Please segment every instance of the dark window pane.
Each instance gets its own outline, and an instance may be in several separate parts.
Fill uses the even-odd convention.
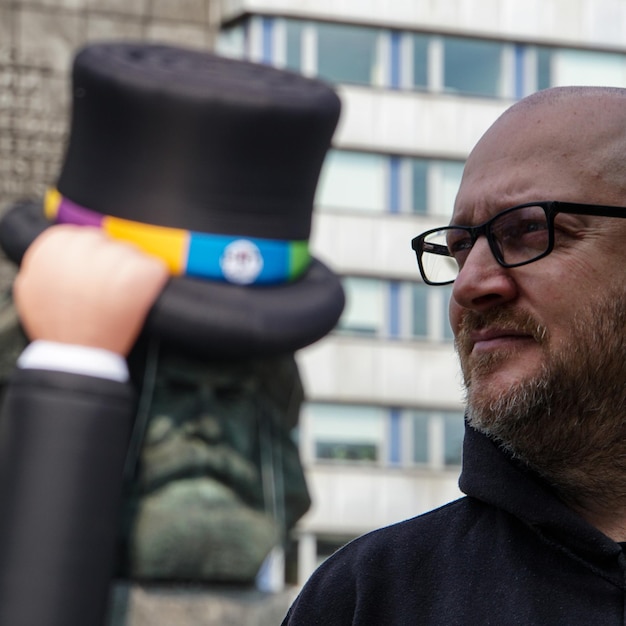
[[[428,333],[427,314],[428,293],[432,288],[423,284],[416,284],[412,286],[412,315],[413,325],[412,329],[414,337],[426,337]]]
[[[374,72],[377,60],[377,29],[331,24],[319,24],[317,28],[318,38],[318,76],[333,82],[342,82],[364,84],[372,84],[374,80]]]
[[[552,53],[550,49],[546,48],[540,48],[537,52],[537,89],[541,90],[552,86],[551,67],[551,61]]]
[[[499,96],[500,86],[502,45],[492,42],[455,38],[446,38],[444,42],[444,90],[474,95]]]
[[[416,412],[413,416],[412,432],[413,436],[413,462],[420,464],[425,464],[429,462],[428,453],[428,427],[429,415],[425,413]]]
[[[444,430],[445,462],[446,465],[461,465],[462,453],[462,448],[464,433],[464,422],[462,413],[446,413],[444,416]]]
[[[413,38],[413,85],[416,87],[428,87],[428,53],[429,37],[425,35],[415,35]]]
[[[316,441],[316,459],[328,459],[344,461],[378,461],[378,453],[376,445],[365,443],[334,442],[326,441]]]
[[[301,51],[302,25],[299,21],[286,20],[286,64],[287,68],[300,72],[302,68],[301,65]]]
[[[420,159],[414,159],[411,164],[412,186],[412,208],[413,212],[423,214],[427,212],[427,200],[428,194],[427,183],[428,161]]]

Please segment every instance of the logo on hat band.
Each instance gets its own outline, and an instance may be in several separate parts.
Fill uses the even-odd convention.
[[[53,222],[98,227],[113,238],[130,242],[139,246],[144,252],[157,256],[165,261],[173,275],[185,275],[240,284],[278,284],[294,280],[304,273],[310,263],[308,241],[288,241],[195,232],[182,229],[158,226],[105,215],[78,205],[64,197],[55,189],[48,189],[44,202],[45,216]]]

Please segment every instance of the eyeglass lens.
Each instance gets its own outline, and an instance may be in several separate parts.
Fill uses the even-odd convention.
[[[424,237],[421,248],[421,268],[428,281],[434,283],[444,283],[453,281],[464,264],[479,234],[486,234],[493,254],[498,262],[506,266],[513,266],[523,264],[538,258],[545,254],[550,245],[549,224],[544,207],[534,205],[505,211],[497,215],[472,234],[469,228],[446,227],[429,233]]]

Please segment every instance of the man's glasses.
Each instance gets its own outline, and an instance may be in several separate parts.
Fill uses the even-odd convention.
[[[484,235],[487,239],[491,252],[501,267],[512,268],[528,264],[547,256],[554,248],[554,218],[559,213],[564,213],[595,216],[626,218],[626,208],[620,207],[552,201],[543,201],[519,205],[502,211],[484,223],[476,226],[449,226],[427,231],[412,239],[412,248],[416,253],[418,265],[424,282],[430,285],[443,285],[453,283],[479,236]]]

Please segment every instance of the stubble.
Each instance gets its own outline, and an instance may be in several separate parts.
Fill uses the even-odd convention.
[[[504,309],[484,315],[472,312],[466,315],[456,341],[465,381],[469,424],[498,442],[512,454],[535,470],[556,488],[563,499],[577,507],[611,506],[617,499],[626,502],[626,293],[613,293],[586,308],[572,321],[570,338],[561,344],[552,346],[547,330],[527,314]],[[497,369],[506,358],[515,358],[515,354],[501,352],[483,357],[472,356],[468,332],[487,324],[531,334],[542,350],[542,364],[537,372],[503,392],[491,390],[485,382],[486,376]]]

